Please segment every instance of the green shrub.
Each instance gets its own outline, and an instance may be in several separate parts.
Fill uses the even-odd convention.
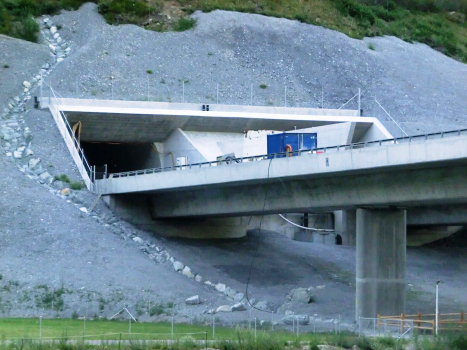
[[[70,188],[73,190],[80,190],[86,187],[86,186],[83,182],[75,181],[76,182],[71,182],[70,184]]]
[[[364,4],[362,4],[354,0],[338,0],[337,4],[337,8],[339,9],[342,14],[355,18],[361,25],[367,26],[371,25],[375,23],[376,17],[374,13],[370,7]]]
[[[375,47],[373,43],[369,43],[368,46],[369,49],[371,50],[375,50]]]
[[[153,72],[154,71],[150,70],[145,71],[149,74],[153,74]]]
[[[38,33],[40,29],[39,25],[31,15],[28,15],[27,17],[23,19],[22,24],[23,30],[22,28],[22,33],[21,37],[25,40],[32,42],[37,42],[38,40]]]
[[[71,181],[67,175],[66,174],[62,174],[59,176],[54,176],[54,179],[57,181],[61,181],[66,183],[70,183]]]
[[[267,88],[267,84],[263,83],[261,83],[260,86],[261,89],[266,89]]]
[[[183,18],[183,17],[179,19],[174,26],[174,30],[179,32],[184,31],[191,29],[195,26],[196,22],[194,19],[188,18]]]
[[[149,309],[149,316],[158,316],[164,313],[165,311],[163,304],[158,304],[151,306]]]

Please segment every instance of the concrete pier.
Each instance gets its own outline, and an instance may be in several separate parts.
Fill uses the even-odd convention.
[[[405,311],[405,276],[406,254],[406,211],[398,209],[357,209],[356,284],[356,321],[361,317],[375,317],[379,314],[384,315],[399,315]]]
[[[356,209],[348,209],[346,210],[334,211],[335,223],[335,231],[336,235],[340,235],[341,239],[341,244],[347,246],[356,246]]]

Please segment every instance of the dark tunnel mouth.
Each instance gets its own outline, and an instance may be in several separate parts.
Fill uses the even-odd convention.
[[[157,153],[153,148],[152,143],[128,143],[106,142],[95,142],[81,141],[81,146],[89,164],[96,167],[96,178],[101,178],[105,170],[105,165],[107,165],[107,174],[118,173],[157,167],[160,166],[158,160]]]

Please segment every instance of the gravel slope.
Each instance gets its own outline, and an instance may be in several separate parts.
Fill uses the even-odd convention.
[[[64,12],[52,20],[61,27],[60,34],[70,45],[72,54],[54,68],[47,80],[64,96],[98,98],[147,99],[156,100],[182,101],[182,81],[185,81],[185,101],[215,103],[219,83],[219,103],[250,104],[250,84],[253,84],[253,104],[284,105],[284,82],[287,83],[287,105],[319,107],[324,86],[324,107],[338,107],[362,88],[364,115],[377,115],[397,135],[397,131],[374,106],[374,94],[409,133],[453,129],[467,126],[464,117],[467,70],[465,66],[419,44],[412,45],[390,37],[354,40],[332,31],[287,20],[220,11],[208,14],[196,13],[197,25],[195,29],[182,33],[155,33],[130,25],[109,27],[96,12],[95,5],[89,3],[76,12]],[[73,192],[71,196],[62,198],[55,192],[66,185],[57,181],[52,187],[32,181],[19,171],[11,159],[2,155],[0,159],[0,316],[19,316],[43,314],[69,316],[74,312],[108,317],[125,305],[145,316],[147,303],[174,302],[179,321],[203,316],[203,310],[234,302],[212,288],[189,279],[173,271],[171,262],[156,263],[144,251],[160,247],[213,283],[224,283],[240,292],[245,292],[251,261],[255,257],[249,288],[249,298],[267,302],[270,309],[278,311],[277,320],[288,310],[318,315],[325,321],[340,315],[350,324],[354,313],[355,248],[349,247],[323,246],[291,241],[270,232],[263,234],[253,233],[238,241],[209,241],[163,240],[116,220],[104,204],[100,202],[92,216],[83,213],[77,208],[90,206],[95,196],[85,191]],[[466,249],[409,249],[407,275],[408,289],[407,311],[431,312],[434,282],[438,279],[445,281],[441,303],[444,310],[456,311],[467,306],[465,274],[467,264]],[[0,62],[13,61],[8,69],[0,67],[0,111],[10,98],[22,90],[21,83],[36,73],[50,58],[48,47],[0,37]],[[33,135],[34,152],[52,175],[66,174],[75,181],[79,177],[49,113],[32,109],[30,100],[23,118]],[[289,303],[286,296],[295,287],[311,287],[317,302],[309,304]],[[240,312],[218,315],[225,321],[244,320],[255,316],[269,320],[270,314]],[[63,311],[55,311],[43,299],[55,291],[61,291],[55,301],[64,300]],[[198,306],[184,306],[184,298],[198,293],[204,302]],[[145,240],[140,245],[133,241],[136,236]],[[376,51],[368,50],[368,42],[374,43]],[[269,86],[261,90],[260,82]],[[166,307],[166,314],[174,311]]]
[[[110,26],[97,14],[95,4],[86,4],[78,12],[65,12],[53,20],[62,26],[61,36],[71,43],[72,55],[59,66],[49,78],[58,91],[65,96],[146,100],[157,100],[183,101],[182,81],[185,81],[185,102],[217,103],[217,84],[219,84],[219,104],[249,104],[251,85],[254,105],[284,105],[285,86],[287,86],[287,105],[320,107],[323,91],[325,108],[338,108],[361,89],[363,115],[379,117],[395,136],[403,134],[374,102],[374,95],[402,126],[407,133],[413,134],[467,127],[463,114],[467,106],[464,98],[466,91],[467,69],[465,65],[450,59],[422,44],[410,44],[393,37],[370,38],[363,41],[351,39],[342,34],[324,28],[283,19],[265,17],[260,15],[215,11],[211,13],[194,13],[198,25],[192,30],[181,33],[160,33],[147,31],[132,25]],[[349,108],[358,108],[355,100],[349,104]],[[374,44],[376,51],[368,48],[369,42]],[[268,86],[265,90],[259,87],[263,82]]]

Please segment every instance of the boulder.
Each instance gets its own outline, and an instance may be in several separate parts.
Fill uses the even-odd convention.
[[[24,87],[28,89],[31,89],[31,85],[28,81],[24,81],[23,84]]]
[[[235,302],[239,302],[243,300],[244,298],[244,294],[242,293],[238,293],[233,297],[235,298],[233,298]]]
[[[57,27],[53,26],[50,28],[50,33],[53,34],[55,34],[57,31]]]
[[[137,236],[133,238],[133,240],[135,243],[142,244],[144,243],[143,239]]]
[[[231,311],[244,311],[246,310],[246,306],[242,303],[240,302],[235,304],[231,307]]]
[[[60,191],[60,195],[67,196],[69,196],[71,194],[71,190],[69,188],[65,188]]]
[[[223,306],[219,306],[216,310],[216,313],[223,312],[230,312],[232,311],[232,307],[228,305],[221,305]]]
[[[223,293],[229,297],[232,298],[234,298],[237,293],[237,291],[227,286],[226,286],[224,291]]]
[[[191,270],[188,266],[185,266],[182,271],[182,274],[189,278],[193,279],[195,277]]]
[[[203,277],[200,275],[196,275],[195,277],[195,281],[199,283],[202,283],[203,281]]]
[[[34,159],[30,159],[28,163],[28,167],[31,169],[32,169],[40,163],[41,159],[39,158],[32,158]]]
[[[221,283],[219,283],[215,285],[216,290],[222,293],[224,293],[224,292],[226,289],[226,285]]]
[[[292,290],[288,296],[288,300],[302,303],[309,303],[313,302],[313,295],[309,289],[303,288],[297,288]]]
[[[254,305],[256,308],[263,310],[268,310],[268,303],[265,301],[260,301]]]
[[[45,23],[46,27],[50,29],[53,25],[54,27],[54,24],[52,20],[51,19],[47,19],[45,20],[44,21],[44,25]]]
[[[184,266],[181,262],[177,261],[176,260],[173,264],[173,266],[174,270],[178,272],[179,271],[183,270]]]
[[[292,325],[293,324],[297,324],[297,321],[299,325],[305,325],[309,324],[309,317],[306,315],[291,315],[284,317],[282,320],[284,324]]]
[[[196,295],[191,297],[190,297],[186,299],[185,303],[188,305],[196,305],[201,303],[199,296],[200,295]]]

